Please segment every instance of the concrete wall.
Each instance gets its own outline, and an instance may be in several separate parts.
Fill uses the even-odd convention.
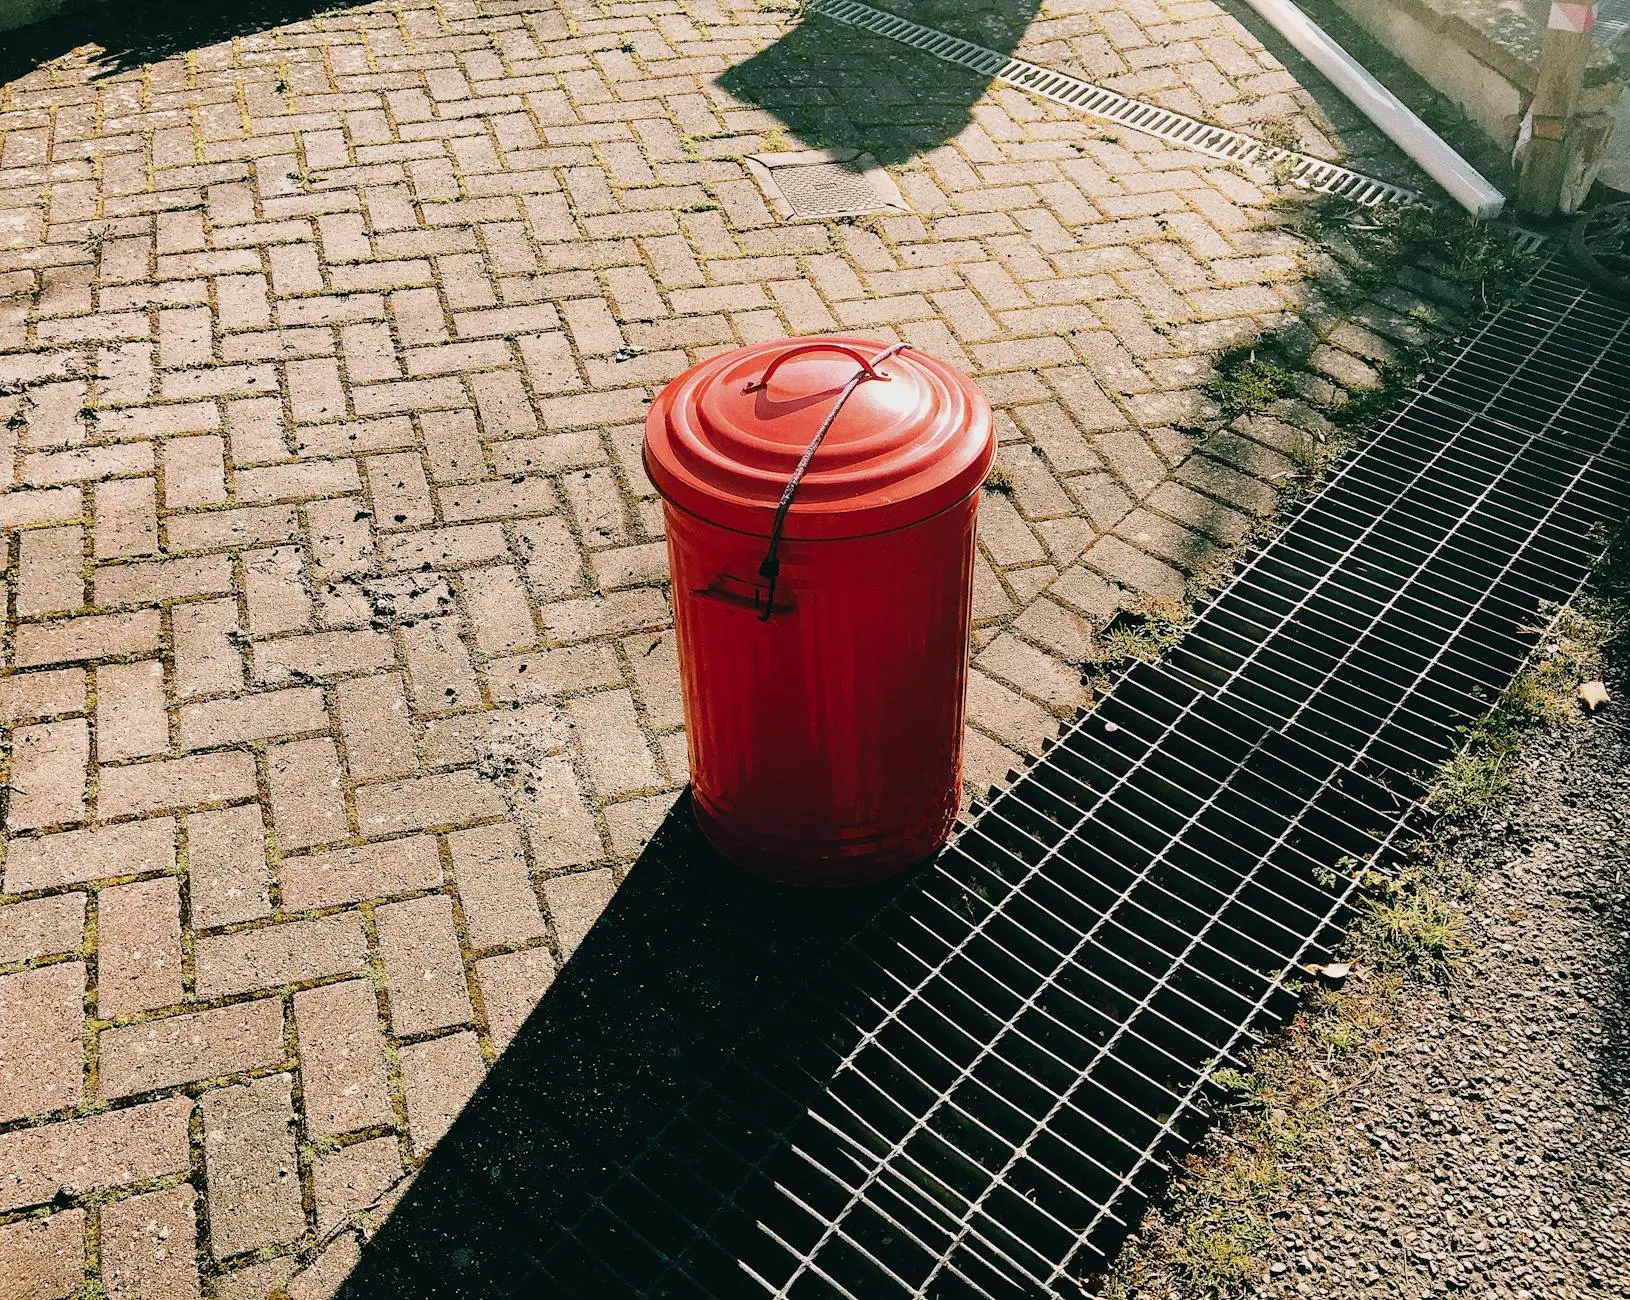
[[[1484,135],[1508,152],[1513,148],[1536,85],[1549,0],[1335,0],[1352,18],[1418,72],[1429,84],[1455,102]],[[1602,160],[1621,88],[1616,61],[1598,49],[1586,71],[1569,166],[1561,210],[1572,211],[1586,194]]]

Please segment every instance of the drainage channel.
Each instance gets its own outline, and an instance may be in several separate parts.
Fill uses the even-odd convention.
[[[853,0],[805,0],[809,11],[896,41],[984,76],[1079,111],[1229,163],[1283,168],[1285,179],[1303,188],[1344,198],[1365,206],[1414,202],[1420,197],[1414,192],[1309,155],[1269,145],[1242,133],[1202,121],[1022,59],[1018,59]]]
[[[1601,528],[1630,512],[1630,317],[1552,264],[1523,299],[1491,314],[1438,374],[1411,393],[1206,610],[1163,663],[1139,665],[973,820],[941,857],[785,998],[712,1067],[651,1141],[612,1171],[587,1210],[528,1253],[532,1280],[577,1297],[984,1298],[1082,1296],[1207,1123],[1207,1080],[1294,1009],[1284,981],[1332,953],[1352,912],[1358,872],[1390,858],[1431,774],[1520,669],[1555,605],[1575,595],[1600,551]]]

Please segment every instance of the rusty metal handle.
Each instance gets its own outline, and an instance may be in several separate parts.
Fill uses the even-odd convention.
[[[785,362],[793,357],[810,352],[823,350],[839,352],[848,356],[860,364],[864,378],[886,381],[889,377],[874,370],[873,365],[878,358],[869,358],[857,349],[841,343],[818,341],[791,348],[777,355],[757,382],[747,385],[743,391],[748,393],[766,390],[774,372]]]
[[[768,594],[759,621],[768,622],[775,608],[775,595],[780,566],[778,553],[783,529],[795,495],[810,463],[846,402],[859,386],[868,379],[888,379],[873,368],[886,359],[912,347],[909,342],[900,342],[884,348],[869,359],[844,345],[828,343],[810,343],[804,350],[826,347],[843,352],[858,361],[862,367],[846,383],[801,457],[784,489],[774,515],[767,552],[758,572],[768,583]],[[767,370],[761,384],[766,383],[778,363],[794,353],[795,349],[781,355]]]

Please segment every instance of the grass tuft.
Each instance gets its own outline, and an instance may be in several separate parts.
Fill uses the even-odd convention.
[[[1441,769],[1428,797],[1428,802],[1439,815],[1455,821],[1463,821],[1499,803],[1509,792],[1511,784],[1503,755],[1465,751],[1455,756]]]
[[[1152,662],[1176,644],[1188,627],[1191,615],[1179,601],[1145,598],[1117,612],[1098,639],[1098,660],[1107,665],[1123,664],[1135,661]]]
[[[1271,357],[1260,354],[1257,346],[1225,352],[1217,361],[1210,388],[1228,416],[1259,412],[1282,398],[1295,395],[1299,379],[1296,373]]]
[[[1420,268],[1486,304],[1491,296],[1508,298],[1516,294],[1538,263],[1537,254],[1523,250],[1512,240],[1509,226],[1478,221],[1458,209],[1400,203],[1367,209],[1337,198],[1327,198],[1298,208],[1299,224],[1306,235],[1333,235],[1346,242],[1346,267],[1356,289],[1371,290],[1394,282],[1401,268]]]
[[[984,482],[984,486],[987,490],[1011,497],[1015,489],[1015,482],[1013,477],[1007,469],[999,465],[994,465],[989,472]]]
[[[1541,730],[1573,725],[1583,718],[1575,695],[1581,682],[1601,677],[1608,654],[1630,624],[1630,529],[1622,530],[1607,543],[1605,554],[1594,575],[1591,589],[1570,607],[1540,611],[1549,620],[1542,641],[1525,671],[1503,692],[1487,716],[1466,730],[1467,739],[1462,751],[1444,766],[1428,793],[1427,806],[1451,821],[1461,821],[1497,806],[1509,791],[1508,763],[1530,735]]]
[[[1291,120],[1280,116],[1261,119],[1252,125],[1251,130],[1258,140],[1271,147],[1298,153],[1304,147],[1300,132]]]
[[[1356,946],[1376,968],[1440,978],[1451,973],[1470,950],[1465,914],[1426,876],[1398,881],[1378,898],[1365,899],[1365,911],[1360,918]]]

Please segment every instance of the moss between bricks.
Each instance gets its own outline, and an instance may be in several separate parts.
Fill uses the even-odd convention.
[[[1330,248],[1352,279],[1349,298],[1395,283],[1403,272],[1410,278],[1423,272],[1485,307],[1493,300],[1513,297],[1539,260],[1538,255],[1521,247],[1512,237],[1512,227],[1498,222],[1480,222],[1457,209],[1413,204],[1363,208],[1335,198],[1326,198],[1297,208],[1296,229]]]
[[[1177,425],[1205,450],[1208,440],[1237,433],[1272,446],[1294,465],[1299,477],[1278,483],[1283,505],[1312,491],[1358,433],[1395,404],[1454,335],[1456,326],[1492,297],[1517,300],[1540,259],[1516,245],[1509,227],[1476,222],[1460,213],[1415,206],[1360,207],[1330,196],[1313,198],[1287,185],[1282,195],[1283,228],[1304,237],[1309,249],[1303,311],[1276,330],[1220,353],[1205,389],[1220,411],[1220,418]],[[1189,578],[1186,595],[1192,600],[1221,583],[1232,570],[1235,554],[1225,549]],[[1279,518],[1260,519],[1248,542],[1262,544],[1279,530]],[[1105,660],[1148,657],[1137,645],[1114,644]]]
[[[1382,1032],[1401,1015],[1412,983],[1445,978],[1467,953],[1470,942],[1462,906],[1476,884],[1452,865],[1449,852],[1469,819],[1491,808],[1504,793],[1504,770],[1523,745],[1553,728],[1575,724],[1582,715],[1575,693],[1579,682],[1599,677],[1609,659],[1622,663],[1630,642],[1630,530],[1629,526],[1613,537],[1585,595],[1553,616],[1528,668],[1468,733],[1464,752],[1444,768],[1427,801],[1438,817],[1413,846],[1402,869],[1392,877],[1370,872],[1349,947],[1353,981],[1339,992],[1316,983],[1302,986],[1303,1006],[1280,1039],[1257,1053],[1248,1070],[1219,1069],[1211,1076],[1221,1123],[1186,1161],[1164,1204],[1152,1210],[1102,1283],[1103,1300],[1150,1300],[1201,1296],[1229,1300],[1246,1295],[1266,1275],[1262,1253],[1274,1236],[1269,1216],[1281,1191],[1280,1168],[1309,1155],[1325,1131],[1329,1104],[1379,1068]]]

